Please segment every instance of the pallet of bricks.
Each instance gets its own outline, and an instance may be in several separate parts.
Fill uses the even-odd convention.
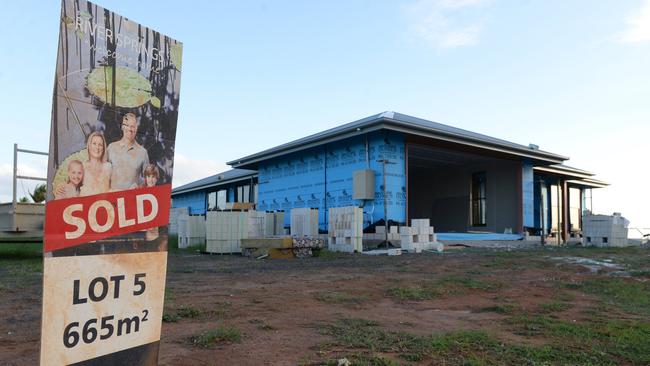
[[[223,254],[241,253],[241,240],[247,238],[249,234],[249,227],[256,228],[251,223],[251,215],[250,211],[238,210],[232,210],[228,211],[209,211],[206,215],[206,252],[210,253]]]
[[[401,250],[410,252],[419,253],[425,250],[435,250],[439,252],[443,251],[443,245],[438,242],[434,232],[434,228],[430,226],[430,219],[411,219],[411,226],[403,226],[399,228]]]
[[[206,236],[206,232],[205,217],[201,215],[192,215],[182,214],[177,217],[178,241],[178,248],[187,248],[193,246],[202,246],[205,244]]]
[[[171,208],[170,211],[170,216],[168,230],[169,230],[169,234],[178,234],[178,220],[179,216],[184,215],[189,215],[189,209],[186,207],[182,207],[178,208]]]
[[[363,209],[355,206],[343,207],[330,208],[328,212],[328,249],[332,251],[353,253],[354,252],[363,252]]]
[[[314,208],[295,208],[290,210],[290,232],[293,237],[318,237],[319,233],[318,224],[318,209]]]
[[[628,229],[629,221],[622,217],[620,213],[615,213],[611,216],[603,215],[584,215],[582,224],[583,238],[583,245],[589,246],[606,247],[621,247],[629,245],[628,238]]]
[[[387,240],[391,242],[399,242],[400,238],[399,232],[398,230],[398,226],[390,226],[387,233],[386,226],[375,226],[375,233],[364,233],[364,239],[379,241]]]

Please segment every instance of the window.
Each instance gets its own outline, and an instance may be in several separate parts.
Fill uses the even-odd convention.
[[[251,202],[250,197],[250,187],[249,185],[245,185],[244,187],[243,185],[243,198],[242,202]]]
[[[217,193],[217,209],[222,210],[224,210],[226,208],[227,196],[227,191],[225,190],[219,190]]]
[[[244,202],[243,199],[243,187],[241,186],[237,186],[236,189],[236,193],[235,202]]]
[[[208,210],[214,210],[217,206],[217,196],[216,192],[209,192],[208,195]]]
[[[250,189],[250,185],[244,185],[242,186],[237,186],[236,191],[236,202],[251,202]]]
[[[474,173],[472,176],[472,192],[471,196],[472,212],[472,226],[486,226],[486,175],[484,171],[480,173]]]

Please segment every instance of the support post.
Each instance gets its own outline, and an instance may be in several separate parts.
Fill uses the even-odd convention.
[[[564,178],[562,181],[562,229],[562,234],[563,243],[566,244],[568,243],[569,235],[569,215],[568,186],[567,182]]]
[[[13,190],[12,207],[14,212],[15,212],[17,205],[17,156],[18,150],[17,143],[14,143],[13,162]]]

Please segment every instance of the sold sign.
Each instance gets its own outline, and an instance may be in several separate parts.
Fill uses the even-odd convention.
[[[182,62],[182,43],[85,0],[62,0],[59,28],[59,41],[52,114],[44,232],[43,298],[40,358],[40,365],[112,365],[155,366],[158,362],[166,275],[169,215]]]
[[[154,227],[167,225],[169,220],[171,185],[167,184],[148,188],[142,188],[108,193],[98,196],[79,197],[48,201],[46,205],[47,219],[45,223],[45,251],[57,250],[113,236],[135,232]]]

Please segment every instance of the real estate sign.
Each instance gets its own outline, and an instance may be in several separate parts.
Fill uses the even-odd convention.
[[[167,255],[167,232],[181,73],[182,44],[177,41],[85,0],[64,0],[62,4],[58,53],[54,91],[48,173],[48,192],[44,239],[44,279],[41,354],[41,365],[92,364],[153,365],[157,363],[164,295]]]

